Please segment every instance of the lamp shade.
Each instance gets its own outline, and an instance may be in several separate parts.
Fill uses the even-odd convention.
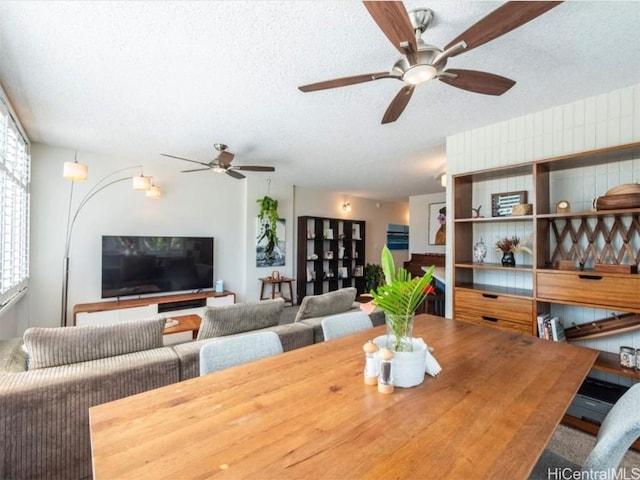
[[[148,189],[145,193],[146,197],[153,199],[159,199],[161,196],[161,189],[157,186],[156,185],[152,185],[150,189]]]
[[[447,180],[446,173],[443,173],[440,179],[440,182],[442,187],[446,187],[447,185]]]
[[[145,191],[149,190],[152,186],[152,178],[143,175],[138,176],[133,176],[133,186],[134,190]]]
[[[88,167],[84,165],[77,162],[65,162],[63,170],[63,178],[68,180],[75,181],[83,181],[87,179]]]

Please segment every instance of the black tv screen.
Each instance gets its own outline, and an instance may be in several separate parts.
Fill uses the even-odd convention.
[[[102,236],[102,298],[168,292],[208,289],[213,288],[214,246],[214,237],[128,236]]]

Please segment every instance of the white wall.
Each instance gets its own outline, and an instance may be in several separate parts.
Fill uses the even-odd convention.
[[[74,184],[74,210],[80,200],[99,179],[113,171],[127,166],[143,164],[145,175],[153,175],[155,183],[163,189],[161,200],[148,200],[143,193],[132,191],[130,180],[107,187],[91,199],[80,213],[74,227],[70,252],[69,311],[74,304],[99,301],[101,284],[101,236],[105,234],[126,235],[163,235],[214,236],[214,261],[215,277],[225,279],[225,288],[237,292],[241,301],[245,294],[245,271],[246,253],[240,238],[246,238],[246,183],[227,176],[206,172],[186,174],[177,173],[184,167],[168,159],[123,159],[78,152],[78,161],[89,166],[89,180]],[[30,288],[27,296],[29,300],[29,315],[18,324],[19,333],[29,326],[55,326],[59,324],[65,231],[71,183],[61,177],[63,162],[73,160],[74,152],[67,150],[36,144],[32,148]]]
[[[538,112],[451,136],[447,138],[447,154],[448,180],[451,185],[451,175],[512,164],[520,163],[628,143],[640,141],[640,85],[635,85]],[[551,189],[552,203],[564,197],[572,203],[572,210],[589,210],[591,197],[603,194],[607,189],[620,184],[640,180],[640,158],[632,161],[598,167],[587,167],[552,177]],[[640,349],[640,333],[636,332],[583,342],[587,346],[616,353],[622,343]],[[608,316],[607,310],[557,306],[558,314],[567,322],[583,323]],[[492,187],[506,189],[496,191],[529,190],[531,195],[531,182],[530,178],[509,178],[510,184],[499,184]],[[451,281],[452,265],[447,263],[447,316],[451,316],[452,285]],[[485,199],[477,198],[474,188],[474,202],[490,202],[489,191],[477,193]],[[499,232],[489,231],[490,238],[485,240],[488,246],[492,244],[491,239],[498,236]],[[447,192],[447,205],[452,203],[452,193],[449,188]],[[447,238],[452,236],[452,222],[448,222]],[[447,244],[447,256],[451,258],[452,246]],[[525,232],[507,232],[507,234],[521,234]],[[496,230],[505,227],[500,225],[495,225]]]
[[[210,172],[186,174],[179,173],[183,166],[163,157],[148,159],[124,159],[78,151],[78,161],[89,166],[89,181],[74,184],[74,211],[80,200],[100,178],[120,168],[143,164],[145,175],[152,175],[164,193],[160,200],[148,200],[143,193],[132,191],[129,180],[109,186],[90,200],[79,214],[73,233],[70,253],[69,322],[74,304],[100,301],[101,239],[102,234],[214,236],[215,240],[215,278],[224,280],[225,288],[235,292],[239,301],[258,301],[260,285],[259,279],[277,268],[283,275],[295,277],[296,219],[298,215],[314,215],[340,218],[344,216],[367,221],[367,261],[379,263],[380,251],[385,241],[387,223],[408,224],[408,204],[400,202],[379,202],[351,197],[352,211],[346,215],[340,208],[345,197],[340,193],[298,188],[273,181],[268,185],[269,175],[255,174],[242,181]],[[63,163],[74,159],[74,151],[37,144],[32,146],[30,283],[27,295],[3,317],[0,339],[20,335],[29,326],[58,326],[60,321],[62,274],[66,222],[71,184],[61,177]],[[286,263],[284,267],[257,269],[255,256],[257,200],[267,194],[279,200],[279,215],[286,220]],[[399,252],[397,262],[406,261],[406,252]],[[138,174],[137,169],[123,173]]]
[[[433,245],[429,244],[429,233],[430,213],[429,206],[433,203],[441,203],[446,201],[446,195],[444,191],[442,193],[419,195],[410,197],[409,201],[410,221],[409,253],[445,253],[445,245]]]

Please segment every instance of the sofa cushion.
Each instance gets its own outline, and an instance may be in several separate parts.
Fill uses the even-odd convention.
[[[318,295],[308,295],[303,298],[296,316],[295,322],[310,318],[322,317],[345,312],[351,309],[356,296],[357,290],[353,287],[348,287]]]
[[[213,306],[205,307],[203,317],[197,339],[199,340],[256,330],[277,325],[284,307],[284,301],[281,297],[275,299],[249,303],[242,303],[217,307]]]
[[[77,326],[71,327],[49,328],[34,327],[26,330],[23,337],[29,356],[29,370],[77,363],[162,347],[163,343],[164,319],[159,318],[123,322],[106,325]]]
[[[11,338],[13,339],[0,340],[0,376],[4,373],[14,373],[26,371],[27,361],[27,354],[23,348],[23,343],[22,338]]]

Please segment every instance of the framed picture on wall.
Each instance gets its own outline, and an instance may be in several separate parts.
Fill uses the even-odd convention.
[[[428,221],[429,223],[428,236],[430,245],[446,245],[446,202],[441,203],[433,203],[429,204],[429,217]]]

